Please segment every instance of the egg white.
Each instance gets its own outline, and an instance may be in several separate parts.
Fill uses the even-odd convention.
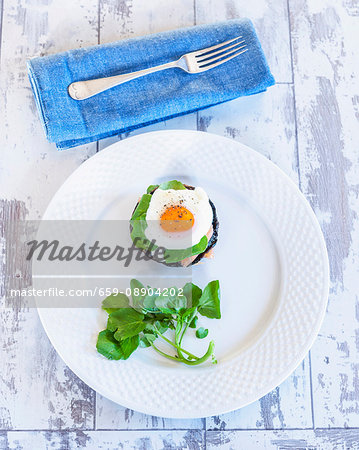
[[[146,216],[147,228],[145,234],[150,241],[155,240],[156,245],[164,247],[168,249],[185,249],[193,246],[199,243],[202,238],[207,234],[210,229],[213,218],[213,212],[206,193],[201,187],[197,187],[193,190],[176,190],[172,189],[164,190],[158,189],[153,193]],[[160,219],[166,209],[175,206],[183,206],[193,214],[194,218],[194,225],[190,230],[179,232],[167,232],[161,228]]]

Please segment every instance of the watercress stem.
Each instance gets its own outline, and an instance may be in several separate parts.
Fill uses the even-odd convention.
[[[177,361],[177,362],[181,360],[177,357],[169,355],[163,352],[157,348],[154,344],[150,342],[150,344],[154,349],[157,352],[163,356],[169,359]]]
[[[178,362],[179,361],[184,363],[188,365],[198,365],[204,362],[213,354],[214,348],[214,343],[212,340],[209,344],[207,351],[202,357],[197,360],[193,361],[190,361],[185,358],[178,358],[167,354],[158,349],[153,343],[150,343],[151,345],[158,353],[167,358]]]
[[[180,352],[182,352],[188,355],[188,356],[197,360],[200,358],[196,356],[189,352],[184,349],[183,349],[171,341],[167,338],[159,331],[155,325],[154,326],[154,327],[156,331],[165,341],[178,350],[180,350]],[[180,353],[179,356],[181,356]]]
[[[179,342],[178,341],[179,346],[181,346],[182,340],[184,336],[184,335],[188,328],[195,315],[197,314],[197,308],[196,308],[191,315],[189,319],[188,319],[184,329],[181,335]]]
[[[180,358],[185,359],[182,353],[181,352],[179,342],[179,336],[181,332],[183,324],[182,319],[179,314],[177,317],[177,322],[175,332],[175,343],[177,350],[177,352]]]
[[[193,361],[190,361],[184,358],[181,358],[180,361],[181,361],[188,365],[198,365],[204,362],[213,354],[214,350],[214,342],[212,341],[210,341],[207,351],[202,357],[197,360]]]

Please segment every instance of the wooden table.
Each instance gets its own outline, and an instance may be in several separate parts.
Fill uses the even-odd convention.
[[[76,377],[62,362],[45,335],[35,309],[28,308],[24,299],[15,299],[13,308],[0,309],[0,449],[25,449],[123,448],[256,449],[359,449],[359,75],[359,0],[225,0],[221,1],[209,0],[1,0],[1,29],[0,178],[1,188],[0,213],[3,222],[0,229],[2,253],[7,248],[5,228],[19,218],[40,219],[53,195],[66,178],[84,161],[107,145],[124,136],[61,152],[47,142],[40,124],[26,72],[27,58],[164,30],[244,16],[253,20],[277,83],[265,93],[238,100],[137,131],[131,135],[159,129],[196,129],[226,136],[249,145],[272,160],[294,180],[310,202],[319,220],[326,238],[331,266],[331,286],[328,310],[319,335],[310,353],[291,376],[272,392],[253,404],[232,413],[200,420],[171,420],[143,415],[117,405],[98,395]],[[14,248],[12,257],[1,262],[2,295],[10,279],[17,276],[26,285],[31,283]]]

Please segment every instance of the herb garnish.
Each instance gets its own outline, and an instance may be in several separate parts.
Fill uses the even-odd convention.
[[[99,333],[96,350],[110,360],[126,360],[139,347],[152,347],[156,352],[169,359],[189,365],[198,365],[212,357],[212,363],[217,363],[214,354],[214,342],[210,341],[208,348],[204,355],[200,357],[196,356],[182,347],[182,340],[188,328],[196,328],[198,314],[211,318],[220,319],[220,293],[218,280],[212,281],[202,290],[192,283],[187,283],[182,289],[174,287],[163,290],[144,287],[138,280],[132,279],[131,284],[131,300],[122,293],[112,295],[103,300],[102,307],[109,315],[106,330]],[[157,339],[162,340],[175,349],[175,355],[166,353],[157,346]],[[196,330],[196,336],[201,339],[207,336],[208,330],[201,327]],[[163,334],[169,329],[173,330],[174,336],[172,340]]]

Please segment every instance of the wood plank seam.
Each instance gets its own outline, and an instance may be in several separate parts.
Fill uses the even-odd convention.
[[[259,428],[227,428],[224,430],[217,430],[201,428],[157,428],[138,428],[134,429],[122,428],[98,428],[94,430],[90,427],[86,428],[68,428],[64,429],[42,428],[30,428],[32,429],[24,428],[8,429],[0,430],[0,433],[9,431],[12,432],[27,432],[31,431],[49,433],[65,432],[72,433],[89,431],[104,432],[111,432],[115,431],[122,432],[145,432],[149,431],[160,432],[200,431],[204,431],[212,433],[231,432],[260,432],[264,433],[269,432],[280,432],[303,431],[313,431],[313,427],[293,427],[281,429],[275,428],[271,429]],[[359,427],[332,427],[328,428],[324,427],[317,427],[314,431],[318,432],[331,431],[335,432],[346,431],[359,431]]]
[[[289,4],[289,0],[287,0],[288,28],[289,26],[289,45],[290,51],[291,69],[292,75],[293,95],[294,116],[295,136],[296,153],[297,161],[298,185],[298,186],[301,191],[301,171],[299,157],[298,132],[297,110],[296,97],[295,85],[294,76],[294,69],[293,54],[292,31],[292,27],[291,20],[290,16],[291,12]]]
[[[309,351],[309,375],[310,381],[309,379],[310,385],[311,404],[311,409],[312,421],[313,429],[315,429],[315,425],[314,408],[313,389],[312,373],[311,356],[311,351]]]

